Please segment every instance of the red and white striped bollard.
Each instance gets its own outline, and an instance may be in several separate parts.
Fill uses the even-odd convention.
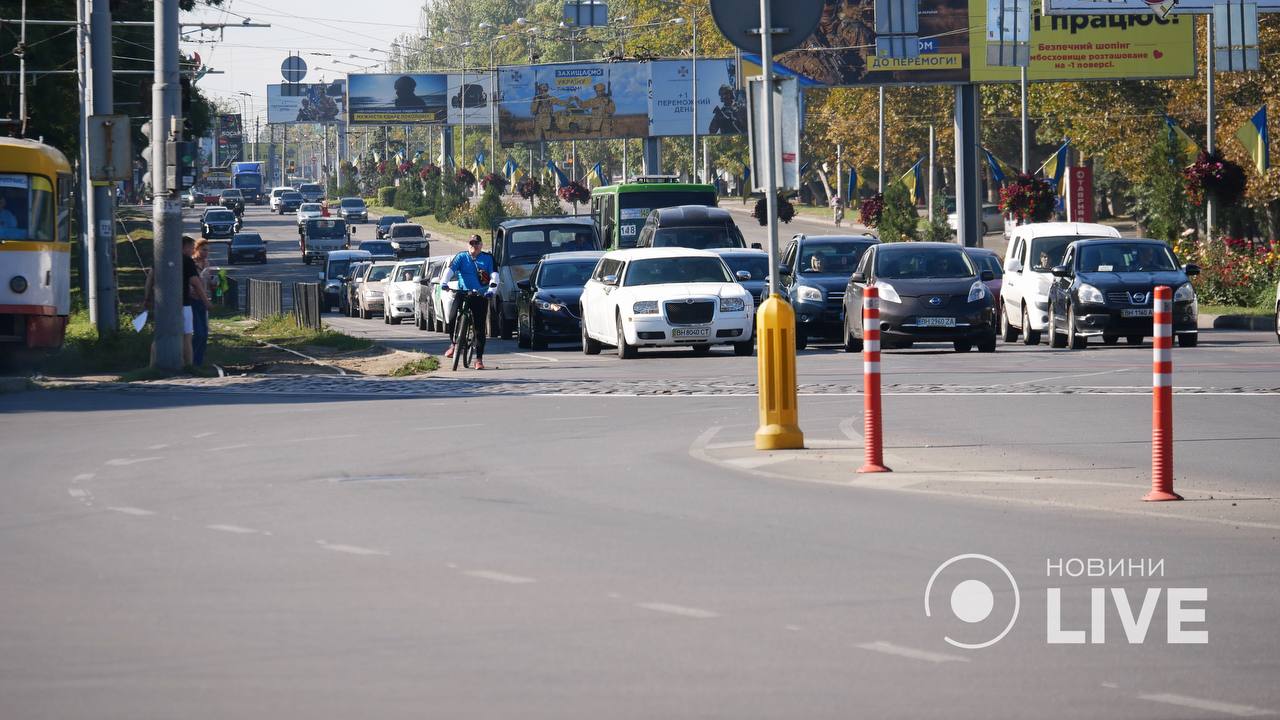
[[[863,328],[864,408],[864,464],[856,472],[861,473],[891,472],[890,468],[886,467],[883,460],[880,372],[881,352],[879,302],[878,287],[869,286],[864,289],[862,306]]]
[[[1153,336],[1153,403],[1152,426],[1152,489],[1142,500],[1147,501],[1170,501],[1183,499],[1173,489],[1173,424],[1172,349],[1173,345],[1172,314],[1172,289],[1167,286],[1158,286],[1154,291]]]

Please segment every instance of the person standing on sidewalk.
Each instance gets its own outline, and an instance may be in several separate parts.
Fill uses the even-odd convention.
[[[184,363],[190,365],[198,365],[202,363],[208,335],[208,311],[211,307],[195,258],[196,250],[196,241],[188,236],[183,236],[183,279]],[[196,338],[197,328],[197,317],[199,317],[199,343]],[[198,359],[195,350],[198,345],[200,349]]]
[[[209,241],[202,238],[194,242],[192,258],[198,272],[198,280],[203,296],[203,300],[192,303],[193,325],[192,354],[193,364],[197,366],[203,365],[209,334],[209,311],[212,306],[210,280],[216,282],[217,270],[209,261]]]
[[[843,199],[838,193],[831,197],[830,204],[833,214],[834,223],[836,227],[841,227],[845,212],[845,207]]]

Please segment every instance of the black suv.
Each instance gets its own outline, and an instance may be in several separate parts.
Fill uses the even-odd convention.
[[[237,189],[226,189],[221,192],[219,205],[233,211],[238,215],[244,212],[245,204],[245,199],[241,190]]]
[[[1068,246],[1061,265],[1052,268],[1054,279],[1048,294],[1050,343],[1055,348],[1085,349],[1090,337],[1102,337],[1104,344],[1115,344],[1121,336],[1131,345],[1140,344],[1153,334],[1153,304],[1155,286],[1167,286],[1173,289],[1173,330],[1180,346],[1193,348],[1198,342],[1198,302],[1189,278],[1200,272],[1195,264],[1181,266],[1170,248],[1162,240],[1109,238],[1078,240]]]
[[[408,218],[403,215],[384,215],[379,218],[375,231],[375,235],[376,239],[382,239],[386,237],[389,230],[392,225],[398,223],[404,223],[408,222]]]
[[[729,212],[720,208],[697,205],[684,205],[657,209],[650,212],[637,238],[636,247],[680,247],[705,250],[721,248],[746,248],[746,243]]]

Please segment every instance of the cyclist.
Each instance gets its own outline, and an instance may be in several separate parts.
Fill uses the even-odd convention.
[[[471,311],[475,330],[475,370],[485,370],[482,359],[485,347],[485,331],[487,326],[488,300],[497,290],[500,276],[495,272],[493,255],[482,251],[482,240],[479,234],[473,234],[469,241],[469,250],[457,254],[446,269],[441,278],[441,286],[447,287],[450,280],[456,277],[459,285],[458,292],[467,294],[458,296],[453,305],[450,322],[456,333],[458,316],[463,302],[467,303]],[[456,336],[445,354],[445,358],[452,358],[456,350]]]

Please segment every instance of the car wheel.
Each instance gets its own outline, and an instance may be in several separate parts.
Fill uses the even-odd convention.
[[[750,340],[733,344],[733,348],[735,356],[743,357],[744,356],[751,356],[755,351],[755,344],[754,340]]]
[[[1059,349],[1067,347],[1066,337],[1058,332],[1056,316],[1050,308],[1048,327],[1050,346],[1053,348]]]
[[[1103,341],[1104,345],[1115,345],[1119,342],[1119,337],[1114,335],[1103,335]]]
[[[1189,334],[1181,334],[1177,335],[1177,339],[1179,347],[1189,348],[1198,346],[1198,333],[1191,333]]]
[[[387,318],[387,323],[393,325],[397,325],[401,324],[401,319],[390,314],[384,311],[384,317]]]
[[[582,350],[585,355],[598,355],[601,351],[601,347],[600,343],[589,336],[587,331],[587,327],[584,320],[582,323]]]
[[[548,344],[546,340],[537,334],[536,326],[530,325],[529,337],[530,347],[535,350],[545,350]]]
[[[844,325],[844,338],[843,347],[846,352],[855,353],[863,351],[863,340],[859,339],[854,336],[852,328],[846,318]]]
[[[615,346],[619,359],[632,359],[637,356],[637,352],[636,348],[628,344],[625,335],[620,315],[616,319],[616,342]]]
[[[531,346],[531,339],[529,329],[530,320],[523,316],[519,316],[517,322],[517,333],[516,335],[517,347],[521,349],[529,349]]]
[[[1038,345],[1040,341],[1040,332],[1032,329],[1027,309],[1024,305],[1022,309],[1022,333],[1024,345]]]
[[[1002,301],[1000,309],[1000,330],[1002,340],[1007,343],[1012,343],[1017,341],[1019,333],[1017,329],[1009,322],[1007,313],[1009,311]]]
[[[804,350],[807,346],[807,335],[803,329],[797,326],[796,333],[796,350]]]
[[[359,315],[360,319],[367,320],[371,318],[371,312],[362,305],[360,306]]]
[[[499,300],[496,304],[498,333],[497,335],[500,339],[507,340],[511,339],[514,333],[514,322],[506,317],[502,309],[502,305]]]
[[[306,266],[311,264],[311,257],[307,255],[303,254],[303,262]]]
[[[968,353],[972,348],[972,343],[969,341],[953,341],[953,347],[956,353]]]
[[[1076,328],[1076,319],[1074,313],[1074,307],[1069,307],[1069,312],[1067,322],[1068,326],[1067,331],[1068,344],[1072,350],[1076,350],[1087,349],[1088,338],[1079,334]]]
[[[1139,335],[1126,336],[1126,342],[1130,345],[1135,346],[1142,345],[1144,337]]]
[[[997,343],[997,338],[994,333],[988,337],[978,341],[977,348],[980,353],[993,353],[996,351]]]
[[[712,347],[709,343],[692,344],[691,348],[695,356],[705,356],[709,355]]]

